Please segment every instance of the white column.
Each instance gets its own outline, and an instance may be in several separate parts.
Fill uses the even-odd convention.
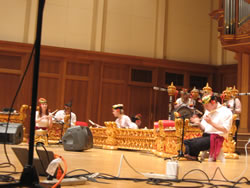
[[[93,8],[92,27],[91,46],[91,50],[96,51],[102,51],[103,42],[104,38],[103,39],[105,29],[104,28],[105,24],[106,10],[106,0],[93,0],[94,5]]]
[[[165,27],[165,23],[166,15],[165,11],[166,7],[166,0],[157,0],[156,20],[155,35],[155,40],[154,57],[157,58],[163,58],[164,54],[164,43]]]

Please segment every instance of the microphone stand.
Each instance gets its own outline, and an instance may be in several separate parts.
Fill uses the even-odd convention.
[[[185,129],[184,131],[185,127],[185,118],[189,115],[185,114],[181,116],[181,117],[183,121],[182,133],[181,140],[181,149],[178,151],[179,153],[177,156],[178,159],[182,157],[184,157],[183,147],[184,143],[184,135]]]
[[[33,186],[39,183],[39,178],[36,171],[35,167],[33,165],[34,144],[35,128],[35,117],[37,102],[38,85],[39,73],[40,56],[41,38],[42,26],[43,10],[45,2],[45,0],[39,0],[38,12],[37,23],[37,27],[36,38],[35,49],[34,64],[33,77],[32,98],[31,118],[30,119],[30,130],[29,145],[29,149],[28,164],[24,167],[23,172],[21,176],[20,184],[24,186]]]
[[[58,143],[58,144],[62,144],[62,141],[63,131],[65,123],[63,122],[58,123],[61,125],[61,132],[60,139]]]
[[[43,11],[45,3],[45,0],[39,0],[38,9],[37,23],[37,27],[35,45],[34,65],[33,72],[33,76],[32,97],[32,106],[31,110],[30,127],[29,147],[28,160],[28,164],[25,166],[21,175],[20,182],[12,184],[1,184],[0,187],[42,187],[39,183],[39,177],[35,168],[33,165],[34,144],[35,126],[35,117],[37,102],[36,104],[37,98],[37,91],[38,85],[39,71],[40,55],[41,37],[42,25]]]
[[[164,158],[164,160],[170,159],[173,158],[177,158],[178,161],[182,156],[182,158],[186,157],[184,155],[183,149],[184,143],[184,137],[185,129],[184,131],[185,127],[185,118],[189,116],[188,114],[185,114],[180,117],[181,119],[182,117],[183,123],[182,129],[181,140],[181,148],[178,152],[178,155],[174,156],[170,158],[166,157],[168,158]]]

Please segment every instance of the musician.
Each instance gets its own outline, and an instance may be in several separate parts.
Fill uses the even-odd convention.
[[[116,104],[112,106],[113,111],[112,112],[114,116],[114,117],[118,118],[115,121],[115,122],[118,128],[132,128],[130,129],[134,128],[134,126],[131,121],[129,117],[128,116],[124,114],[123,104]]]
[[[237,128],[235,134],[234,139],[237,145],[237,136],[238,130],[240,123],[240,116],[239,118],[241,111],[241,104],[240,100],[236,96],[238,93],[238,89],[235,93],[234,91],[237,89],[232,90],[232,88],[227,88],[231,91],[229,95],[228,96],[228,101],[227,99],[225,103],[224,103],[226,107],[230,109],[231,110],[233,114],[237,114],[236,125]]]
[[[200,119],[204,113],[204,109],[203,105],[201,101],[199,90],[195,87],[191,90],[190,94],[191,92],[191,97],[193,101],[194,107],[194,111],[193,115],[197,115]]]
[[[55,120],[60,122],[64,124],[68,124],[72,127],[73,126],[75,126],[76,122],[76,114],[72,112],[72,104],[71,102],[64,104],[64,108],[63,110],[59,110],[55,115]]]
[[[200,151],[204,151],[210,149],[209,161],[216,161],[217,157],[219,158],[219,156],[224,139],[227,135],[232,125],[232,113],[229,109],[224,106],[220,104],[214,96],[210,94],[211,95],[206,95],[202,98],[202,102],[204,106],[205,110],[204,116],[200,120],[197,116],[189,119],[194,123],[199,125],[204,132],[202,137],[185,140],[184,142],[186,150],[185,153],[185,157],[195,160],[197,160],[198,154],[199,156]]]
[[[142,116],[141,114],[138,114],[132,117],[131,118],[132,124],[133,124],[135,129],[136,129],[140,128],[141,124],[141,120]]]
[[[39,106],[39,107],[38,111],[36,111],[36,129],[41,129],[46,130],[51,127],[52,127],[52,116],[49,114],[47,100],[45,98],[41,98],[38,100]]]
[[[174,108],[177,109],[180,107],[185,106],[190,108],[193,109],[194,105],[194,101],[192,98],[191,99],[187,89],[183,88],[181,92],[180,91],[181,97],[176,100]]]

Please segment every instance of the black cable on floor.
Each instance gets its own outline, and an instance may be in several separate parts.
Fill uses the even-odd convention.
[[[250,185],[250,184],[249,180],[245,177],[243,177],[236,182],[231,181],[226,178],[225,177],[222,172],[220,168],[216,168],[216,169],[211,179],[208,176],[205,172],[199,169],[194,169],[189,171],[180,179],[167,179],[145,178],[135,178],[117,177],[109,174],[103,173],[91,173],[88,171],[84,169],[80,169],[74,170],[68,173],[67,175],[68,178],[73,177],[77,178],[80,177],[84,177],[88,179],[88,181],[90,181],[98,183],[103,183],[107,184],[107,182],[102,182],[95,180],[98,179],[111,180],[124,181],[143,182],[145,182],[150,185],[166,186],[176,188],[198,188],[206,186],[208,186],[212,188],[216,187],[234,188],[239,184],[245,184]],[[196,171],[200,172],[205,175],[206,179],[186,179],[185,177],[191,173]],[[215,176],[218,171],[220,172],[224,179],[225,180],[218,180],[214,179]],[[83,171],[87,173],[83,174],[79,174],[71,176],[69,176],[70,173],[76,172],[79,171]],[[180,183],[187,183],[191,185],[189,185],[176,185]],[[242,180],[246,180],[246,182],[241,182]],[[91,176],[97,174],[96,176],[91,177]],[[215,182],[219,182],[220,183],[215,183]]]
[[[7,175],[0,175],[0,182],[16,182],[15,178],[11,177],[13,176]]]

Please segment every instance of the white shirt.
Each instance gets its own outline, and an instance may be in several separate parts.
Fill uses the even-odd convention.
[[[135,128],[135,125],[134,127],[133,123],[127,115],[121,115],[121,117],[116,119],[115,122],[116,123],[118,128]]]
[[[64,116],[65,118],[66,114],[64,110],[60,110],[55,114],[55,118],[62,121],[64,123],[65,123],[64,120]],[[76,117],[75,113],[71,112],[71,118],[70,123],[71,121],[71,126],[75,126],[76,122]]]
[[[210,112],[207,110],[205,111],[204,116],[210,116],[214,124],[222,125],[227,131],[229,131],[232,125],[232,113],[227,107],[223,106],[219,103],[217,103],[217,109],[211,112]],[[218,130],[211,125],[207,123],[203,118],[200,125],[204,128],[204,132],[206,133],[213,134],[217,134],[221,136],[227,137],[227,133],[225,133],[223,132]]]
[[[49,127],[49,118],[45,118],[43,119],[42,119],[38,122],[36,123],[36,127],[41,127],[45,128]],[[36,121],[39,117],[40,119],[39,115],[39,111],[36,111]]]
[[[240,114],[241,112],[241,103],[239,99],[237,98],[232,98],[229,100],[225,102],[227,103],[225,103],[228,108],[233,112],[231,113]]]
[[[182,106],[186,106],[190,108],[193,108],[195,103],[193,99],[189,98],[188,99],[186,103],[183,102],[182,98],[178,98],[176,101],[176,108]]]
[[[129,127],[131,129],[138,129],[138,127],[136,123],[132,122],[131,123]]]

